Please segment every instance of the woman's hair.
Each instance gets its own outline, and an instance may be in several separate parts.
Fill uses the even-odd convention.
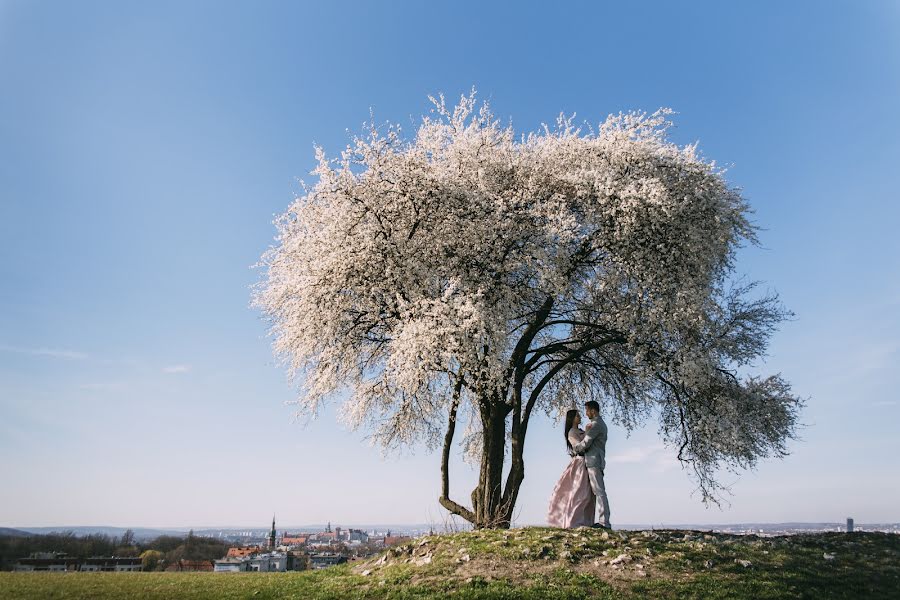
[[[574,409],[567,410],[565,421],[564,435],[566,442],[567,447],[570,452],[572,447],[568,437],[568,433],[573,426],[575,418],[579,414],[578,410]]]

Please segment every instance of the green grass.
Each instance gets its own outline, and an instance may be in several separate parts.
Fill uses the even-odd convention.
[[[313,600],[367,598],[404,599],[626,599],[649,598],[779,599],[900,598],[900,536],[868,533],[803,535],[775,538],[746,537],[683,531],[615,532],[528,528],[505,531],[479,531],[427,537],[385,552],[380,558],[313,572],[260,574],[176,573],[0,573],[0,598],[254,599],[296,598]]]

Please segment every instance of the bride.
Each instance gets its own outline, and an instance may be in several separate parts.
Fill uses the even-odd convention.
[[[553,527],[570,528],[592,525],[596,506],[596,498],[591,487],[583,456],[573,455],[568,465],[563,472],[554,489],[550,499],[547,517],[548,524]],[[569,453],[573,454],[572,447],[583,439],[585,433],[577,426],[582,422],[578,410],[571,409],[566,413],[564,434]]]

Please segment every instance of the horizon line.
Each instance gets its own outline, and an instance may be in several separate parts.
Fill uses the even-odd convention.
[[[0,528],[17,529],[58,529],[72,528],[143,529],[170,530],[174,531],[196,529],[268,529],[270,526],[256,525],[199,525],[177,526],[113,525],[58,525],[24,526],[0,525]],[[638,527],[681,526],[704,526],[769,525],[841,525],[847,522],[843,521],[742,521],[707,523],[685,521],[681,522],[631,523],[623,523],[617,526],[621,528]],[[360,522],[343,524],[331,522],[332,527],[424,527],[438,529],[436,525],[428,523],[398,523]],[[325,527],[328,523],[307,523],[305,524],[293,524],[281,527],[275,529],[294,529],[308,527]],[[854,520],[856,526],[870,525],[900,524],[900,520],[896,521],[869,521],[865,522]],[[523,523],[510,528],[537,527],[548,527],[547,523]]]

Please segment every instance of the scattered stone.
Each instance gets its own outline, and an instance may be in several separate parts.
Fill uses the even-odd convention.
[[[608,550],[604,550],[602,553],[603,556],[609,556],[610,552],[611,551],[607,549]]]
[[[708,569],[712,568],[714,566],[714,562],[711,560],[706,560],[704,566]]]
[[[600,538],[603,540],[608,540],[610,537],[609,533],[606,531],[605,531],[601,534]]]
[[[428,538],[424,538],[418,543],[418,547],[421,547],[428,544],[429,543],[429,539]]]
[[[364,576],[368,576],[370,575],[372,571],[367,569],[367,570],[362,571],[361,575]]]
[[[826,553],[823,554],[823,558],[826,560],[834,560],[835,558],[835,554],[831,554],[826,552]]]
[[[735,559],[735,563],[740,565],[746,568],[748,568],[752,566],[752,562],[748,560],[740,559]]]
[[[635,563],[634,567],[639,570],[643,570],[644,569],[644,565],[639,563]]]
[[[464,554],[458,559],[462,562],[467,562],[471,560],[470,555],[468,554]]]
[[[632,559],[630,555],[626,554],[623,554],[610,561],[609,565],[617,565],[630,562]]]
[[[415,566],[421,566],[432,563],[432,555],[429,554],[424,556],[414,559]]]
[[[375,563],[377,566],[381,566],[386,564],[387,560],[387,554],[385,554]]]

